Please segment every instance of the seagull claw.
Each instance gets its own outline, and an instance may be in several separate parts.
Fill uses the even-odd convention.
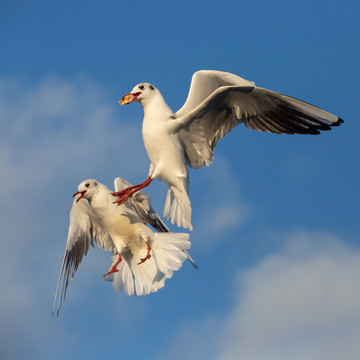
[[[117,204],[118,206],[124,203],[128,200],[131,195],[125,195],[121,197],[119,197],[121,198],[113,202],[113,204]]]
[[[113,192],[111,193],[113,196],[120,197],[120,199],[115,201],[116,204],[120,205],[127,201],[129,197],[130,197],[134,194],[150,184],[152,181],[152,179],[150,175],[143,183],[128,187],[125,189],[117,192]]]
[[[146,258],[140,259],[141,261],[136,265],[139,265],[143,263],[147,260],[151,258],[151,257],[150,253],[151,249],[150,245],[147,242],[147,251],[148,251],[146,256],[144,257]]]
[[[110,271],[103,275],[105,277],[113,273],[118,272],[120,271],[117,269],[116,270],[116,266],[113,266]]]
[[[113,273],[118,272],[120,271],[117,269],[117,265],[122,261],[122,257],[120,252],[118,255],[119,257],[117,261],[112,267],[104,276],[105,277]]]
[[[123,190],[122,191],[110,193],[114,196],[118,197],[120,198],[112,203],[119,205],[118,206],[124,203],[132,196],[133,192],[129,190],[131,190],[131,188],[127,188]]]
[[[112,192],[111,194],[114,196],[121,197],[129,193],[130,193],[130,187],[129,187],[125,189],[117,192]]]

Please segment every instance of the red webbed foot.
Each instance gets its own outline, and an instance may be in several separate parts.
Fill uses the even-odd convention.
[[[111,194],[114,196],[122,197],[123,196],[130,193],[130,189],[131,191],[132,189],[133,188],[129,187],[125,189],[117,192],[112,192]]]
[[[150,253],[151,249],[150,245],[147,242],[147,251],[148,251],[146,256],[142,259],[140,259],[141,261],[137,264],[139,265],[143,263],[147,260],[151,258],[151,257]]]
[[[127,193],[120,195],[117,194],[119,193],[112,193],[113,196],[119,196],[121,197],[113,202],[113,203],[118,205],[118,206],[126,202],[129,198],[130,196],[131,198],[132,194],[129,190]]]
[[[146,181],[140,184],[132,186],[118,192],[113,192],[112,195],[115,196],[120,197],[120,198],[112,203],[119,205],[120,205],[126,202],[129,198],[130,197],[137,192],[150,184],[152,180],[151,176],[149,176]]]
[[[118,257],[119,255],[119,257],[117,261],[114,265],[104,276],[104,277],[116,272],[120,272],[119,271],[117,268],[117,266],[122,260],[121,254],[119,253]]]

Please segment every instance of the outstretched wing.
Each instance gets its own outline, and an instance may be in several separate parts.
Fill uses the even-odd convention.
[[[70,221],[65,252],[62,264],[53,306],[53,315],[57,303],[56,315],[58,315],[63,301],[65,300],[66,292],[69,280],[73,278],[76,271],[83,258],[88,252],[90,245],[94,246],[94,240],[99,247],[108,250],[112,252],[116,252],[113,242],[103,223],[93,210],[88,201],[84,198],[77,202],[75,197],[70,213]]]
[[[185,149],[186,158],[189,165],[195,169],[213,163],[214,149],[220,139],[227,135],[237,124],[244,123],[247,128],[255,130],[280,134],[319,134],[321,130],[330,130],[332,126],[338,126],[344,121],[332,114],[303,101],[262,88],[258,88],[254,84],[232,74],[215,71],[200,71],[194,74],[188,97],[183,107],[174,115],[175,119],[173,123],[174,130],[178,130],[180,139]]]
[[[169,232],[169,229],[161,219],[160,217],[152,207],[150,201],[150,197],[146,194],[140,190],[127,200],[128,205],[129,205],[145,225],[147,223],[159,232]],[[128,187],[133,186],[128,182],[118,176],[114,181],[114,187],[116,192],[121,191]]]

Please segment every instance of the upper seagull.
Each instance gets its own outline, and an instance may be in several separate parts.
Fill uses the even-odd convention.
[[[142,183],[113,194],[120,197],[116,202],[120,205],[136,192],[148,185],[155,177],[165,180],[169,186],[164,208],[164,215],[173,223],[192,230],[191,217],[191,204],[188,196],[189,186],[188,165],[195,169],[210,165],[213,161],[215,145],[238,124],[243,123],[249,129],[280,134],[319,134],[321,130],[330,130],[332,126],[339,126],[344,121],[330,113],[303,101],[262,88],[256,87],[254,83],[230,73],[218,71],[204,70],[194,73],[186,102],[180,110],[174,113],[166,103],[159,90],[149,83],[141,83],[135,86],[132,91],[120,100],[120,104],[128,104],[136,100],[142,105],[144,112],[142,132],[144,144],[151,162],[147,180]]]
[[[118,290],[123,289],[127,295],[146,295],[163,287],[166,279],[172,277],[174,271],[180,268],[184,260],[188,259],[196,269],[197,267],[186,250],[190,247],[189,234],[171,233],[151,206],[148,195],[141,192],[137,193],[129,202],[118,207],[113,202],[112,191],[96,180],[89,179],[82,182],[78,187],[70,214],[70,222],[67,242],[54,302],[54,311],[57,303],[57,315],[60,310],[62,302],[65,298],[68,282],[74,275],[83,257],[95,240],[99,247],[111,252],[112,265],[104,276],[105,280],[113,281],[113,289]],[[114,180],[115,192],[131,185],[119,177]],[[148,223],[160,232],[154,232],[144,224]]]

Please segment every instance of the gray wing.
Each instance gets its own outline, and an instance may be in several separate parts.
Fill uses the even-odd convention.
[[[243,122],[248,129],[281,134],[319,134],[321,130],[330,130],[332,126],[338,126],[344,121],[333,114],[297,99],[262,88],[256,87],[253,83],[232,74],[215,71],[200,71],[194,74],[188,97],[184,105],[174,116],[174,128],[178,130],[180,139],[185,149],[186,159],[189,165],[195,169],[213,163],[214,149],[220,139],[229,133],[237,125]]]
[[[94,240],[99,247],[108,250],[112,252],[116,252],[113,242],[103,223],[93,210],[88,201],[84,198],[77,202],[75,197],[70,213],[70,221],[66,246],[65,252],[61,268],[53,306],[53,315],[57,303],[56,315],[58,316],[62,303],[65,299],[67,287],[70,279],[72,279],[79,265],[91,246],[94,246]]]
[[[127,200],[128,205],[129,205],[145,225],[147,223],[159,232],[169,232],[169,228],[165,224],[160,217],[152,207],[150,201],[150,197],[146,194],[140,190]],[[114,180],[114,187],[116,192],[121,191],[128,187],[132,186],[129,182],[119,177]]]

